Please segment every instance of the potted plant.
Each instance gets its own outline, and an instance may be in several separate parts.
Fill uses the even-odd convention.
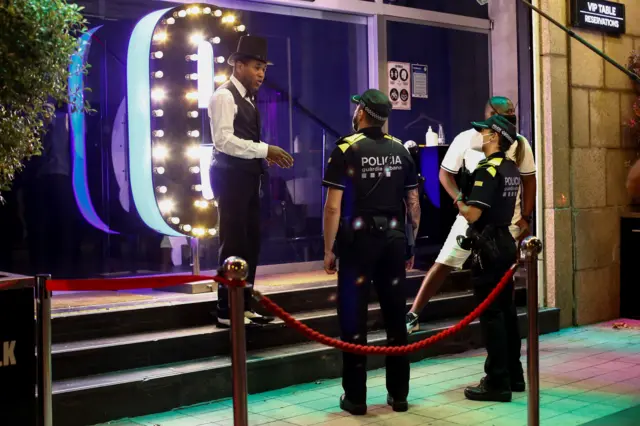
[[[2,191],[8,190],[15,175],[22,167],[24,160],[40,152],[40,140],[57,103],[67,102],[69,98],[68,83],[70,58],[77,48],[76,37],[86,30],[86,22],[80,12],[82,8],[77,5],[68,3],[64,0],[0,0],[0,85],[0,202]]]

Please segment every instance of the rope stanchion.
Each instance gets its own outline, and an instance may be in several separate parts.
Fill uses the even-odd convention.
[[[47,290],[52,291],[111,291],[128,290],[169,287],[201,281],[211,281],[212,279],[222,283],[230,287],[244,287],[246,283],[236,280],[227,280],[219,276],[205,275],[193,275],[182,274],[178,275],[161,275],[105,279],[69,279],[47,280]]]
[[[403,346],[378,346],[354,344],[326,336],[300,322],[279,306],[269,298],[254,290],[255,299],[265,308],[285,322],[285,324],[299,332],[309,339],[325,345],[333,347],[343,351],[361,355],[406,355],[425,348],[458,332],[479,317],[496,298],[511,280],[518,266],[514,264],[506,273],[494,289],[481,304],[457,324],[430,337],[415,343]]]

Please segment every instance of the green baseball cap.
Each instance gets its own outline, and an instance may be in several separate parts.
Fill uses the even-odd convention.
[[[510,142],[513,143],[517,140],[517,131],[515,126],[508,118],[497,114],[492,116],[488,119],[483,121],[470,123],[476,131],[480,131],[483,129],[489,129],[501,135]]]
[[[368,114],[375,119],[381,121],[386,121],[388,118],[392,109],[392,105],[388,97],[382,92],[376,89],[369,89],[361,95],[355,95],[351,97],[352,104],[353,103],[361,105]]]

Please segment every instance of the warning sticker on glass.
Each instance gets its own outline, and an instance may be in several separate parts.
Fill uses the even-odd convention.
[[[410,68],[410,63],[392,62],[388,62],[388,77],[389,99],[392,101],[393,109],[404,110],[411,110],[411,91]]]
[[[412,90],[413,88],[412,96],[416,98],[428,98],[428,69],[427,65],[413,64],[411,65],[412,77]]]

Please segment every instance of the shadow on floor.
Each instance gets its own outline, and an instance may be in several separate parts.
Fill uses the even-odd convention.
[[[637,426],[640,421],[640,405],[616,413],[584,424],[581,426]]]

